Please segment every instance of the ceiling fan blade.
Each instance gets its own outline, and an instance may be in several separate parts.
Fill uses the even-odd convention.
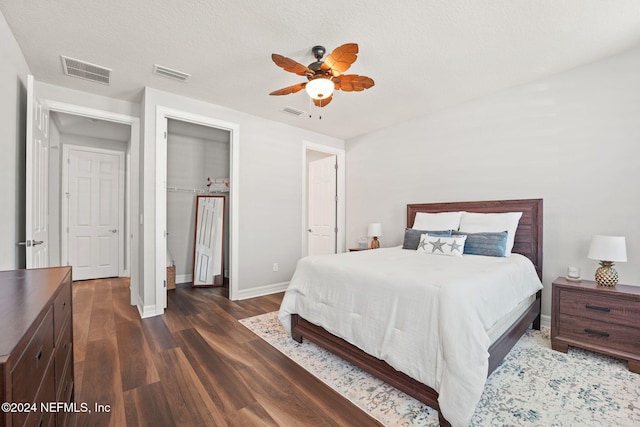
[[[289,58],[276,54],[272,54],[272,59],[275,64],[280,67],[287,71],[303,76],[309,75],[313,75],[315,73],[307,67]]]
[[[332,96],[329,96],[329,97],[321,99],[312,99],[315,106],[319,107],[323,107],[327,105],[331,102],[332,98]]]
[[[325,59],[321,67],[323,71],[330,71],[334,76],[338,76],[347,70],[357,59],[358,47],[357,43],[349,43],[338,47],[330,54]]]
[[[302,82],[304,83],[299,83],[295,85],[289,86],[272,92],[268,95],[286,95],[298,92],[306,86],[307,82]]]
[[[353,91],[362,91],[370,88],[374,86],[375,84],[374,80],[366,76],[362,76],[354,74],[347,75],[341,75],[334,79],[335,88],[346,92]]]

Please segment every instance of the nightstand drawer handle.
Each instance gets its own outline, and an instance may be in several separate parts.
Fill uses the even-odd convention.
[[[597,331],[590,329],[584,329],[585,333],[589,334],[596,335],[604,337],[609,337],[609,333]]]
[[[593,306],[587,303],[585,307],[588,309],[600,311],[606,312],[610,312],[611,310],[610,308],[606,307]]]

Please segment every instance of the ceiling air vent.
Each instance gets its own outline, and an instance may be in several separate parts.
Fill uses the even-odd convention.
[[[191,75],[183,72],[172,69],[156,64],[155,63],[153,71],[154,74],[181,81],[186,82]]]
[[[72,76],[89,80],[103,84],[110,84],[110,79],[111,69],[75,59],[61,55],[63,65],[64,73],[69,76]]]
[[[291,115],[299,116],[305,112],[303,111],[290,106],[286,106],[282,111],[286,113],[293,114]]]

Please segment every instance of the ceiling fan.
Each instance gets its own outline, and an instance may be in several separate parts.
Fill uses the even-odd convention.
[[[295,74],[306,77],[309,81],[300,83],[271,92],[270,95],[286,95],[298,92],[304,87],[316,106],[323,107],[331,103],[333,90],[352,91],[361,91],[373,87],[375,83],[370,77],[353,74],[342,74],[357,60],[358,47],[357,43],[349,43],[338,47],[323,60],[322,58],[326,51],[324,46],[314,46],[311,50],[317,60],[307,67],[289,58],[276,54],[272,54],[272,59],[277,66]]]

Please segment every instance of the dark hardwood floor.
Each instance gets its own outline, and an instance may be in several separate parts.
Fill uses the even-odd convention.
[[[193,289],[187,285],[179,285],[168,294],[168,306],[165,315],[142,320],[136,308],[129,305],[128,279],[105,279],[101,280],[74,282],[73,289],[75,379],[75,400],[79,405],[85,403],[91,412],[76,413],[70,424],[78,426],[368,426],[381,425],[236,321],[240,319],[278,310],[283,293],[236,302],[228,301],[226,288],[205,288]],[[96,404],[105,405],[102,412],[96,412]]]

